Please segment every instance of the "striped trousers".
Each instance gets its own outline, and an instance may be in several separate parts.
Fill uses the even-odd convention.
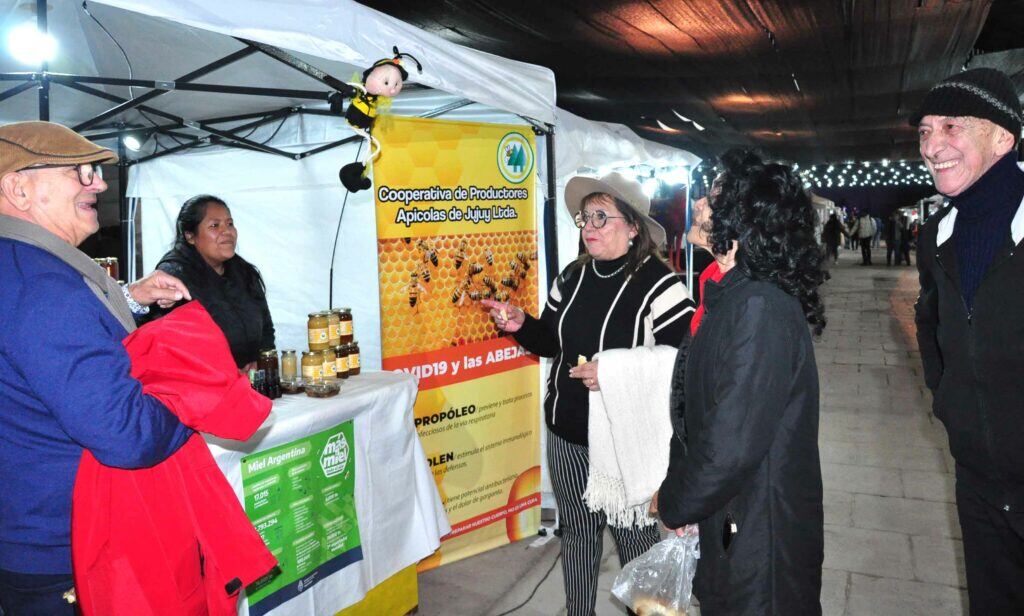
[[[584,502],[583,497],[589,473],[589,447],[571,443],[548,431],[547,435],[547,452],[550,477],[558,509],[562,546],[562,566],[568,616],[593,616],[595,608],[600,561],[602,553],[602,537],[607,518],[603,513],[590,511]],[[620,528],[610,527],[617,550],[620,564],[624,565],[646,551],[661,539],[657,524],[643,527]]]

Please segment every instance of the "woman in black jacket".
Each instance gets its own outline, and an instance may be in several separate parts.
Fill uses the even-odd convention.
[[[224,333],[237,365],[244,370],[254,367],[260,350],[275,348],[275,331],[267,303],[264,283],[257,269],[235,253],[237,233],[230,211],[224,201],[211,195],[197,195],[184,202],[177,219],[174,247],[162,257],[156,268],[177,277],[184,282],[194,299],[200,301]]]
[[[798,176],[785,166],[766,164],[750,153],[730,151],[722,160],[725,170],[716,183],[722,190],[711,195],[710,246],[713,254],[733,256],[720,282],[706,282],[703,319],[686,353],[679,353],[670,408],[684,418],[670,457],[670,467],[653,505],[669,529],[699,524],[701,553],[694,585],[704,616],[820,614],[821,569],[823,558],[823,506],[818,444],[818,377],[808,323],[819,334],[825,324],[823,306],[817,290],[823,279],[822,256],[813,234],[815,212]]]

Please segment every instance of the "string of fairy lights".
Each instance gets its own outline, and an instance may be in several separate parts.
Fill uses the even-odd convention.
[[[878,162],[869,161],[821,164],[805,166],[793,162],[792,167],[802,179],[806,189],[825,188],[856,188],[933,186],[933,181],[925,165],[919,161],[890,161],[884,159]],[[644,191],[648,196],[653,197],[663,190],[678,186],[703,186],[705,195],[710,189],[710,185],[719,172],[719,167],[706,161],[691,169],[685,166],[659,167],[644,164],[596,169],[585,168],[580,171],[585,175],[600,176],[614,170],[641,183]]]
[[[869,161],[823,164],[804,166],[795,163],[791,166],[803,180],[805,188],[846,188],[931,186],[933,181],[925,165],[918,161],[891,161],[884,159],[878,163]],[[693,181],[703,183],[707,190],[719,170],[717,166],[707,167],[702,164],[695,168]]]

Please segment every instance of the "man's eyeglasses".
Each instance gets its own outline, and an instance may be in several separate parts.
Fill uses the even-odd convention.
[[[602,210],[598,210],[592,214],[588,214],[584,212],[577,213],[574,218],[575,224],[579,229],[583,229],[586,225],[588,221],[591,222],[593,228],[598,229],[603,228],[609,219],[623,219],[626,217],[620,216],[609,216]]]
[[[40,165],[35,165],[21,170],[27,170],[57,168],[75,168],[77,171],[77,177],[82,186],[88,187],[92,185],[96,178],[103,179],[102,169],[99,164],[89,163],[73,165],[46,164]]]

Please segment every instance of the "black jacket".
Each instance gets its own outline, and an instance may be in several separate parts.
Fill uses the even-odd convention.
[[[926,384],[933,392],[933,412],[946,425],[952,454],[958,464],[958,478],[969,481],[996,507],[1024,511],[1024,316],[1024,249],[1019,241],[1015,246],[1010,234],[983,278],[974,296],[973,311],[968,313],[961,291],[955,243],[951,236],[953,219],[948,218],[952,209],[948,207],[928,220],[919,236],[918,264],[921,292],[915,307],[918,339]],[[948,239],[938,245],[940,227]]]
[[[823,559],[823,495],[818,446],[819,393],[817,372],[809,329],[798,301],[769,282],[753,281],[735,268],[718,283],[706,283],[705,314],[695,337],[681,351],[674,376],[671,406],[674,415],[685,414],[681,433],[674,437],[668,473],[659,491],[659,510],[663,523],[673,528],[699,522],[701,552],[694,587],[704,615],[820,615],[821,570]]]
[[[164,255],[156,268],[182,279],[193,299],[201,302],[224,333],[236,363],[240,367],[257,360],[259,350],[275,348],[275,331],[267,303],[263,281],[255,267],[237,256],[225,262],[224,276],[219,275],[203,261],[195,249],[190,246],[175,248]],[[156,309],[153,314],[158,317],[168,311]]]

